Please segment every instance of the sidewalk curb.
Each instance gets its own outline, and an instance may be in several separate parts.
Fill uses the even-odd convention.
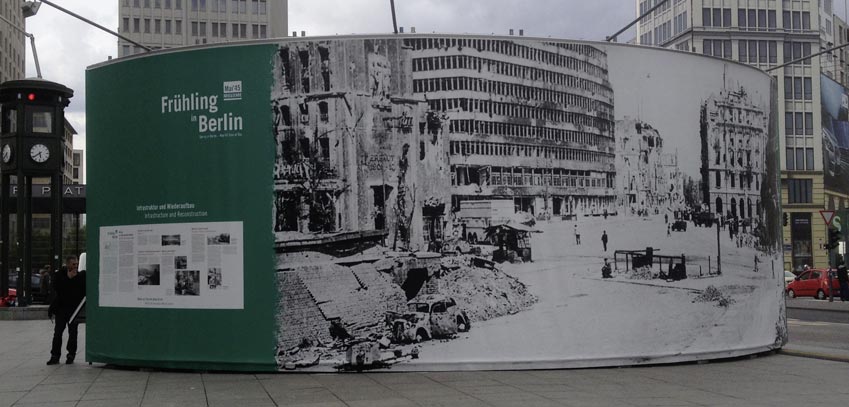
[[[805,351],[794,349],[781,348],[777,352],[782,355],[800,357],[824,360],[847,363],[849,363],[849,355],[841,355],[826,353],[809,351]]]

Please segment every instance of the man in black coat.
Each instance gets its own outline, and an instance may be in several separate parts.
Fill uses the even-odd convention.
[[[77,347],[78,322],[70,320],[74,312],[86,294],[85,271],[78,272],[78,262],[76,256],[67,256],[65,265],[53,277],[53,285],[55,297],[48,311],[50,317],[55,316],[55,325],[51,351],[51,357],[47,364],[49,365],[58,364],[61,356],[62,338],[66,325],[68,328],[69,339],[68,337],[66,364],[74,363]]]

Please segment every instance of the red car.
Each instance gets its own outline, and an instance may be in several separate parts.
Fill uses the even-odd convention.
[[[810,269],[803,272],[787,285],[785,291],[790,298],[794,298],[800,296],[811,296],[823,300],[828,298],[830,290],[826,269]],[[832,280],[833,294],[836,298],[840,295],[839,284],[836,273],[832,272]]]
[[[15,306],[16,304],[16,289],[12,288],[9,288],[8,292],[8,296],[4,297],[0,297],[0,307],[8,307]]]

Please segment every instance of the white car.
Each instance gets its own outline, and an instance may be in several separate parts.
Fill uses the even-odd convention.
[[[792,273],[790,272],[785,270],[784,273],[784,283],[785,289],[789,283],[793,281],[797,277]]]

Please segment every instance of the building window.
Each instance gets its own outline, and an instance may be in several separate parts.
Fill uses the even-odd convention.
[[[122,31],[125,32],[129,32],[130,30],[130,21],[129,17],[123,17],[122,22]]]
[[[175,9],[180,10],[182,9],[182,0],[174,0],[175,2]]]
[[[161,8],[162,6],[162,1],[160,0],[154,0],[154,7],[157,8]]]
[[[792,259],[792,266],[794,270],[799,271],[803,270],[804,265],[813,266],[812,241],[811,213],[790,213],[791,225]]]
[[[214,22],[212,24],[211,22],[211,27],[212,31],[211,34],[212,37],[219,37],[219,32],[218,30],[219,24]]]
[[[251,29],[251,38],[255,39],[258,38],[259,34],[259,29],[257,24],[252,24]]]
[[[788,179],[788,203],[793,204],[813,203],[812,186],[812,180],[808,179]]]
[[[191,0],[191,11],[198,11],[198,0]]]
[[[134,18],[133,21],[133,32],[135,33],[139,33],[140,31],[140,19],[138,18]]]
[[[262,15],[266,15],[267,13],[267,0],[259,0],[259,14]]]
[[[198,36],[198,22],[191,22],[191,35],[194,36]]]
[[[151,32],[151,28],[150,19],[147,19],[147,17],[144,21],[144,31],[145,33],[149,33]]]
[[[157,19],[155,20],[154,21],[154,31],[156,34],[160,34],[161,32],[161,20]]]
[[[180,35],[182,35],[182,21],[180,20],[176,20],[175,23],[175,34]]]
[[[246,0],[239,0],[239,13],[242,14],[247,14],[247,4]]]
[[[259,14],[259,7],[258,0],[251,0],[251,13],[255,15]]]
[[[165,34],[170,34],[172,33],[171,24],[171,20],[165,20]]]
[[[200,22],[199,26],[199,30],[200,36],[204,36],[203,37],[207,36],[207,29],[206,22]]]
[[[267,26],[265,25],[260,25],[260,38],[267,38]]]

